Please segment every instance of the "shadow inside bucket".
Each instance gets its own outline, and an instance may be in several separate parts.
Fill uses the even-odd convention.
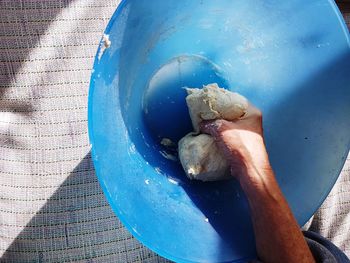
[[[159,169],[170,181],[175,182],[184,190],[194,204],[203,214],[203,219],[214,228],[220,237],[216,248],[222,253],[223,258],[229,258],[232,250],[244,255],[255,255],[254,239],[247,200],[238,183],[235,179],[216,182],[205,182],[191,180],[187,178],[177,156],[177,143],[185,135],[193,130],[185,99],[187,95],[184,87],[199,88],[206,84],[216,83],[221,87],[230,88],[219,67],[202,56],[181,56],[171,60],[154,74],[149,83],[148,88],[145,92],[143,99],[144,124],[146,129],[143,130],[143,141],[139,141],[139,134],[134,132],[130,134],[136,148],[149,164]],[[246,236],[243,241],[251,245],[238,248],[236,244],[242,242],[242,236]],[[161,142],[165,138],[170,139],[173,145],[162,145]],[[151,148],[144,146],[145,141]]]
[[[176,143],[185,135],[193,130],[187,107],[185,100],[187,93],[185,88],[201,88],[205,85],[217,82],[219,86],[228,88],[229,86],[222,74],[219,67],[204,57],[196,55],[183,55],[172,59],[166,64],[161,67],[152,77],[144,94],[143,101],[143,108],[145,125],[150,131],[151,135],[156,142],[160,142],[163,138],[168,138]]]
[[[291,94],[285,97],[284,101],[268,109],[262,109],[265,119],[264,125],[267,144],[273,166],[282,189],[288,200],[292,205],[293,211],[301,225],[308,219],[305,215],[306,211],[300,210],[295,205],[304,202],[302,192],[306,191],[303,182],[312,180],[312,176],[299,178],[304,181],[294,181],[298,186],[286,189],[286,181],[293,177],[293,171],[303,167],[302,163],[306,162],[306,155],[315,162],[309,169],[315,169],[318,155],[327,145],[320,141],[324,140],[335,140],[339,142],[337,149],[347,149],[346,135],[338,132],[339,137],[335,139],[333,131],[326,126],[342,127],[349,124],[339,122],[348,112],[350,108],[337,106],[340,97],[343,96],[342,101],[349,97],[349,93],[340,88],[345,85],[349,53],[345,53],[298,85]],[[220,236],[222,243],[218,246],[222,253],[228,253],[232,250],[241,254],[254,254],[254,239],[248,204],[246,199],[237,181],[233,180],[203,183],[187,179],[180,163],[164,158],[158,158],[158,163],[149,163],[160,167],[164,175],[175,179],[191,199],[194,204],[203,214],[208,222]],[[320,187],[327,181],[336,179],[337,173],[334,168],[338,159],[329,157],[325,169],[319,175],[322,180],[314,183]],[[315,131],[313,127],[321,127],[316,123],[323,122],[318,113],[322,115],[329,121],[323,125],[325,129],[319,129]],[[252,245],[238,248],[237,243],[241,242],[244,235],[244,242]],[[318,196],[310,196],[309,202],[317,202]],[[168,119],[170,124],[173,116],[167,117],[163,115],[160,120]],[[182,94],[182,98],[178,98],[178,102],[184,101],[186,94]],[[160,116],[164,111],[152,109]],[[285,169],[284,163],[288,163],[289,171]],[[329,179],[329,172],[333,174],[334,179]],[[159,144],[156,139],[161,137],[154,136],[155,144]],[[312,150],[300,152],[305,147]],[[329,189],[324,189],[324,197],[325,197]],[[238,249],[245,249],[250,251],[238,251]],[[290,141],[296,141],[291,147]],[[291,127],[287,132],[286,125]],[[308,211],[307,214],[311,215],[313,211]],[[181,111],[186,112],[186,107]]]

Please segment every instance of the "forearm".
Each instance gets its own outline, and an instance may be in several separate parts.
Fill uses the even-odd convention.
[[[238,179],[248,199],[250,207],[256,240],[257,253],[260,259],[265,263],[310,263],[314,262],[313,256],[285,199],[278,185],[271,167],[264,143],[262,125],[262,116],[260,111],[251,105],[245,116],[237,121],[230,122],[223,120],[218,120],[208,123],[204,123],[201,130],[215,137],[218,146],[222,151],[230,165],[232,176]]]
[[[239,178],[242,188],[247,196],[250,207],[256,240],[257,251],[259,256],[262,261],[267,263],[280,262],[306,262],[315,262],[305,240],[293,215],[275,179],[272,169],[267,165],[262,168],[256,167],[251,161],[247,167],[247,174]]]

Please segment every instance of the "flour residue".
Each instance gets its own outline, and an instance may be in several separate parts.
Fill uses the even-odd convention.
[[[167,159],[173,161],[177,162],[178,161],[177,152],[177,146],[171,139],[167,138],[162,138],[162,141],[161,139],[160,144],[164,146],[166,149],[167,150],[163,150],[159,151],[162,156]]]
[[[178,161],[178,158],[174,155],[170,154],[165,151],[160,151],[160,154],[165,158],[172,161],[176,161],[174,162]]]
[[[160,168],[158,167],[156,167],[155,170],[158,174],[162,174],[162,172]]]
[[[163,146],[170,147],[174,147],[175,145],[175,144],[171,139],[167,138],[163,138],[161,141],[161,143]]]
[[[168,180],[169,182],[175,185],[179,185],[179,182],[175,180],[174,179],[169,177]]]
[[[102,56],[106,49],[107,49],[111,46],[112,42],[110,41],[109,36],[108,34],[104,34],[101,41],[100,46],[100,50],[98,56],[98,60],[100,60]]]
[[[130,153],[131,153],[135,154],[136,152],[136,148],[134,144],[132,144],[129,148]]]

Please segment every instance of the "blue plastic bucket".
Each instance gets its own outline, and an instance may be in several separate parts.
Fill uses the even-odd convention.
[[[224,87],[243,94],[263,111],[264,128],[269,155],[279,183],[299,223],[304,224],[322,203],[334,184],[344,163],[350,144],[350,52],[348,31],[334,2],[325,0],[262,1],[258,0],[189,0],[183,1],[167,0],[155,1],[123,1],[113,16],[105,32],[111,42],[109,47],[102,42],[96,57],[90,86],[89,105],[89,132],[96,172],[105,194],[115,213],[132,234],[151,249],[165,257],[178,262],[240,262],[255,257],[254,237],[247,202],[237,182],[231,181],[208,183],[194,182],[187,179],[179,163],[170,158],[174,153],[160,143],[163,138],[169,138],[175,142],[192,129],[185,102],[184,86],[196,87],[215,82]]]

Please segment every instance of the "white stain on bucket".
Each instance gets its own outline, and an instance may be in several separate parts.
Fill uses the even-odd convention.
[[[165,158],[172,161],[176,161],[174,162],[178,161],[177,157],[173,155],[168,153],[165,151],[160,151],[160,154]]]
[[[175,180],[172,178],[168,178],[168,181],[173,184],[175,185],[179,185],[179,182]]]
[[[102,56],[106,49],[107,49],[111,46],[112,42],[109,40],[109,36],[108,34],[104,34],[100,43],[100,50],[98,56],[98,60],[100,60]]]

